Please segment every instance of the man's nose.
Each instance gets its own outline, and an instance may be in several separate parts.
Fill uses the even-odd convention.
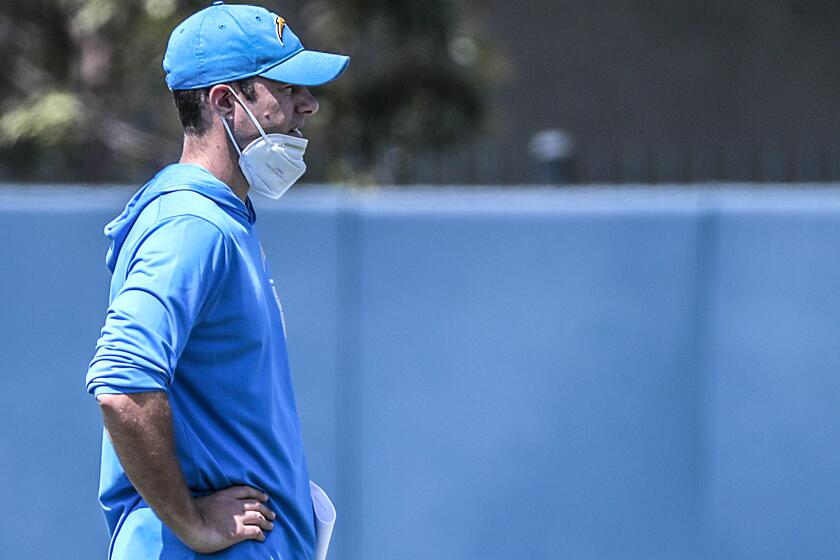
[[[305,115],[313,115],[319,110],[319,103],[313,94],[306,87],[302,87],[299,91],[297,102],[297,111]]]

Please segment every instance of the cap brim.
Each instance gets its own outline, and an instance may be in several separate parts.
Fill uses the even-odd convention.
[[[295,85],[308,86],[318,86],[337,78],[345,69],[350,61],[348,56],[315,51],[302,50],[281,63],[260,74],[262,78]]]

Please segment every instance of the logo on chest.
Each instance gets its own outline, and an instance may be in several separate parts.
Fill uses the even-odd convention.
[[[266,255],[261,245],[260,244],[260,249],[263,268],[264,273],[268,279],[274,299],[277,305],[279,311],[284,338],[286,335],[286,328],[284,314],[282,304],[277,291],[275,283],[271,275],[270,269],[269,269]]]

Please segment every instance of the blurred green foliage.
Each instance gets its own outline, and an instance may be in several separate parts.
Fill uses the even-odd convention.
[[[161,63],[169,33],[185,17],[211,3],[184,0],[4,0],[0,8],[0,46],[5,54],[0,69],[7,85],[0,109],[0,181],[102,182],[141,182],[159,167],[179,158],[181,131],[170,93],[166,88]],[[322,112],[308,122],[307,136],[311,138],[315,165],[310,164],[309,180],[375,182],[389,151],[442,150],[473,138],[484,122],[484,92],[505,73],[504,61],[485,30],[486,7],[478,0],[313,0],[306,2],[254,2],[283,15],[308,48],[350,54],[352,64],[340,80],[316,90]]]

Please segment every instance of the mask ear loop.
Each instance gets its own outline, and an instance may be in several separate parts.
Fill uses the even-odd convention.
[[[229,90],[233,95],[242,107],[246,112],[250,119],[253,123],[260,134],[266,141],[270,143],[270,141],[267,136],[264,130],[261,126],[256,118],[244,102],[240,98],[233,89],[229,87]]]
[[[228,89],[245,111],[256,128],[265,141],[269,144],[271,143],[263,129],[253,114],[232,88],[228,87]],[[240,157],[242,156],[242,151],[239,147],[226,120],[223,117],[219,116],[227,133]]]
[[[225,118],[220,115],[218,115],[228,135],[238,154],[241,159],[242,153],[235,139]]]

